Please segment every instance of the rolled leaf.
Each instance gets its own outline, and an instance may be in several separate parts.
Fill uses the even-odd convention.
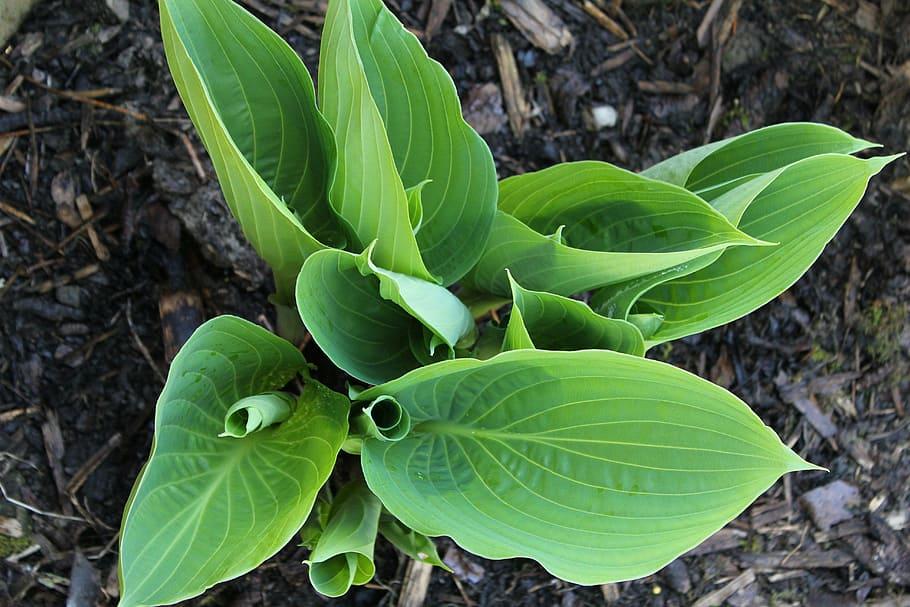
[[[359,255],[337,250],[323,251],[309,258],[300,273],[297,288],[297,300],[301,318],[316,342],[334,364],[361,381],[373,384],[389,380],[430,361],[454,356],[454,349],[461,338],[473,331],[474,324],[469,311],[450,291],[436,284],[380,268],[370,258],[371,248]]]
[[[305,258],[314,251],[343,241],[340,227],[327,204],[327,182],[334,146],[331,134],[316,106],[312,80],[300,59],[280,37],[231,0],[159,0],[162,34],[168,64],[186,109],[211,157],[228,204],[249,241],[274,271],[279,303],[289,304],[293,299],[293,284]]]
[[[832,126],[814,123],[783,123],[763,128],[687,151],[663,161],[643,171],[642,175],[684,187],[699,194],[708,201],[713,200],[731,188],[754,176],[779,169],[800,160],[821,154],[832,153],[850,154],[878,145],[854,137]]]
[[[155,433],[150,457],[132,491],[122,522],[120,546],[121,607],[171,604],[197,595],[215,584],[247,573],[282,548],[305,522],[319,490],[329,476],[347,431],[348,399],[314,382],[308,383],[287,420],[240,438],[219,437],[225,426],[225,418],[233,403],[280,388],[306,366],[301,353],[291,344],[246,321],[223,315],[204,324],[191,336],[172,363],[167,382],[156,406]]]
[[[500,183],[500,213],[494,222],[493,232],[483,255],[470,276],[469,287],[501,295],[508,293],[507,268],[525,288],[567,295],[651,274],[735,245],[751,246],[764,244],[741,232],[713,207],[684,188],[637,175],[602,162],[587,161],[560,164],[544,170],[508,178]]]
[[[422,259],[411,223],[411,215],[407,193],[398,172],[381,115],[372,96],[361,56],[354,37],[354,18],[349,0],[330,0],[321,41],[318,97],[320,107],[333,131],[338,152],[329,197],[330,202],[357,247],[362,250],[375,241],[375,260],[380,266],[399,273],[434,282],[437,278],[428,271]]]
[[[646,292],[636,306],[638,311],[660,313],[665,319],[650,341],[650,345],[686,336],[719,326],[748,314],[776,297],[801,277],[818,257],[861,200],[869,180],[896,157],[880,157],[864,160],[837,154],[826,154],[804,159],[740,185],[725,197],[733,200],[737,191],[744,190],[743,204],[734,205],[729,212],[735,220],[740,215],[739,228],[757,238],[780,243],[777,247],[729,249],[708,266],[686,276],[661,284]]]
[[[402,25],[380,0],[338,0],[349,5],[352,13],[354,37],[373,100],[383,120],[397,169],[406,188],[428,180],[421,194],[425,220],[417,233],[417,242],[429,272],[440,277],[447,286],[462,277],[478,260],[489,233],[496,208],[497,191],[495,167],[491,153],[482,138],[464,121],[456,89],[446,69],[427,55],[417,38]]]
[[[268,393],[251,396],[239,400],[230,407],[225,416],[224,431],[218,436],[228,436],[239,438],[287,420],[293,412],[297,399],[292,395],[282,392],[268,392]]]
[[[373,401],[354,419],[352,431],[363,437],[393,441],[400,440],[406,436],[411,429],[410,415],[393,397],[381,396]]]
[[[432,565],[450,571],[449,567],[445,564],[439,556],[436,546],[430,538],[407,527],[390,515],[384,514],[380,517],[379,532],[384,537],[400,551],[412,559]]]
[[[686,372],[655,361],[607,351],[554,352],[523,350],[504,353],[486,361],[460,359],[433,364],[360,394],[364,399],[392,396],[412,415],[413,431],[402,441],[364,440],[361,461],[367,483],[394,516],[419,533],[430,536],[447,535],[465,549],[486,558],[528,557],[537,560],[552,574],[575,583],[595,584],[632,579],[653,573],[724,526],[785,473],[813,468],[788,448],[745,404],[727,391]]]
[[[509,278],[513,296],[513,305],[503,342],[503,351],[526,348],[552,350],[606,349],[636,355],[644,355],[645,349],[642,334],[635,325],[623,320],[604,317],[596,313],[583,302],[550,293],[528,290],[520,286],[510,274]]]
[[[326,525],[306,563],[310,566],[309,574],[310,582],[317,591],[326,596],[337,597],[346,593],[352,585],[363,585],[371,580],[375,572],[373,557],[374,547],[382,505],[361,480],[345,485],[332,502]]]

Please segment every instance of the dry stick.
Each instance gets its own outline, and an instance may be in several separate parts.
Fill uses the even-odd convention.
[[[83,518],[61,514],[43,510],[16,499],[9,496],[2,482],[0,482],[0,492],[5,500],[13,505],[24,509],[38,515],[53,518],[82,522],[87,522]]]
[[[491,42],[501,81],[508,115],[511,128],[516,138],[521,139],[526,126],[525,121],[529,111],[521,83],[517,66],[511,46],[508,41],[503,35],[496,33],[491,36]]]
[[[697,30],[697,40],[700,47],[706,47],[712,23],[717,16],[725,0],[713,0]]]
[[[749,585],[755,581],[755,575],[754,570],[750,568],[745,571],[723,587],[709,594],[704,596],[694,603],[692,607],[711,607],[723,604],[728,598],[741,589]]]
[[[624,30],[620,24],[610,17],[589,0],[585,0],[582,5],[583,10],[597,22],[602,27],[615,36],[623,40],[629,39],[628,33]]]
[[[422,562],[410,559],[405,575],[402,586],[402,590],[396,607],[422,607],[424,604],[432,574],[432,565]]]

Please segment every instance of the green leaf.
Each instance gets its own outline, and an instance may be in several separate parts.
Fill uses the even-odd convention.
[[[355,481],[342,488],[331,504],[327,523],[306,563],[310,566],[309,576],[312,586],[321,594],[331,597],[343,596],[353,585],[363,585],[371,580],[375,572],[373,554],[381,510],[381,503],[362,481]]]
[[[329,193],[330,203],[358,247],[362,250],[375,241],[375,259],[380,266],[400,273],[435,282],[436,278],[427,269],[423,262],[412,226],[408,197],[398,172],[380,112],[372,97],[362,59],[354,37],[354,17],[348,0],[332,0],[329,4],[322,36],[319,70],[319,104],[334,132],[337,154],[334,177]]]
[[[744,180],[759,174],[776,170],[803,159],[820,154],[832,153],[851,154],[877,145],[854,137],[834,127],[813,123],[781,123],[756,130],[748,133],[683,152],[643,171],[642,175],[684,187],[699,194],[707,200],[712,200],[734,185],[739,185]]]
[[[607,349],[642,356],[645,351],[642,335],[635,325],[625,321],[602,316],[596,313],[583,302],[557,295],[524,289],[509,275],[513,298],[513,306],[503,342],[503,351],[515,349],[534,348],[549,350]]]
[[[638,578],[654,572],[723,527],[786,472],[812,468],[782,443],[743,402],[725,390],[684,371],[655,361],[602,350],[559,352],[522,350],[504,353],[486,361],[459,359],[425,367],[359,395],[366,400],[390,395],[412,414],[413,431],[402,441],[364,440],[361,462],[368,485],[392,514],[413,530],[429,536],[448,535],[463,548],[485,558],[532,557],[557,577],[581,584],[596,584]]]
[[[342,243],[342,232],[327,203],[327,177],[334,150],[331,132],[317,109],[312,81],[300,59],[282,39],[234,2],[227,0],[159,0],[162,36],[169,66],[188,112],[210,154],[227,201],[243,232],[274,272],[279,299],[285,304],[293,300],[293,283],[306,256],[328,244]]]
[[[225,415],[224,431],[218,436],[230,436],[236,438],[242,438],[252,433],[287,420],[296,406],[296,397],[290,394],[276,391],[250,396],[237,401],[230,407]]]
[[[372,438],[382,440],[394,441],[401,440],[409,433],[411,428],[410,415],[393,397],[380,397],[369,403],[353,421],[351,434],[355,434],[363,438]]]
[[[741,185],[726,196],[732,201],[738,191],[746,192],[734,215],[743,211],[738,227],[757,238],[780,243],[777,247],[730,249],[705,268],[655,287],[643,295],[636,306],[640,311],[660,313],[665,319],[648,345],[679,338],[719,326],[748,314],[776,297],[800,278],[818,257],[861,200],[869,180],[896,157],[880,157],[863,160],[844,155],[826,154],[805,159]]]
[[[563,243],[558,239],[535,231],[514,217],[501,211],[497,213],[489,242],[479,262],[465,280],[465,285],[471,290],[506,296],[510,293],[507,269],[527,288],[563,295],[570,295],[651,274],[733,245],[752,245],[763,244],[744,236],[734,236],[725,244],[716,244],[700,248],[675,252],[653,253],[597,251],[574,248]]]
[[[250,571],[282,548],[306,520],[318,491],[328,477],[347,431],[348,399],[314,382],[308,382],[288,419],[279,425],[260,429],[242,438],[219,437],[232,403],[282,387],[307,365],[294,346],[247,321],[223,315],[206,323],[194,332],[173,362],[156,409],[155,434],[150,457],[134,487],[122,523],[120,549],[121,607],[169,604],[198,595],[211,586]]]
[[[379,532],[384,537],[400,551],[412,559],[442,568],[447,571],[452,571],[442,560],[439,556],[436,546],[430,538],[407,527],[390,515],[384,514],[380,517]]]
[[[699,197],[680,187],[644,177],[602,162],[585,161],[560,164],[543,170],[505,179],[500,184],[500,213],[496,218],[490,240],[468,283],[474,289],[502,295],[510,292],[505,268],[526,288],[567,295],[651,274],[734,245],[765,245],[741,232],[716,210]]]
[[[337,250],[322,251],[310,257],[300,273],[297,288],[297,301],[301,317],[316,342],[334,364],[361,381],[374,384],[389,380],[432,360],[454,355],[454,349],[460,339],[473,331],[474,325],[469,311],[452,293],[439,285],[380,268],[371,261],[370,249],[359,255]],[[435,348],[438,343],[445,348]]]
[[[456,89],[446,69],[428,56],[415,36],[405,29],[380,0],[336,0],[350,6],[353,17],[354,36],[373,99],[384,122],[396,166],[406,188],[429,179],[422,195],[425,221],[416,236],[422,255],[430,272],[441,277],[443,284],[450,285],[459,279],[475,264],[481,253],[492,224],[497,196],[496,174],[492,156],[485,142],[463,119]]]

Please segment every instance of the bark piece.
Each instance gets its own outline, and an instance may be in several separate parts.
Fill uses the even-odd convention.
[[[857,488],[843,481],[838,480],[805,493],[800,499],[801,504],[805,507],[816,526],[823,531],[828,531],[832,526],[855,517],[852,509],[858,507],[861,502],[860,494]]]
[[[492,34],[491,42],[500,77],[508,115],[511,128],[515,137],[521,139],[527,126],[526,122],[530,111],[521,82],[517,65],[511,45],[503,34]]]
[[[748,569],[723,587],[704,596],[694,603],[692,607],[712,607],[722,605],[731,595],[753,583],[755,580],[755,573],[752,569]]]
[[[574,37],[560,17],[554,12],[541,0],[502,0],[501,7],[507,18],[522,34],[529,41],[549,54],[555,54],[567,47],[574,45]]]

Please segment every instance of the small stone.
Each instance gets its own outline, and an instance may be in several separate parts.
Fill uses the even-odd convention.
[[[854,517],[854,513],[851,509],[859,506],[861,502],[860,494],[857,488],[843,481],[838,480],[826,485],[812,490],[801,496],[800,501],[808,512],[813,521],[820,530],[826,531],[834,525]]]
[[[591,124],[593,130],[599,130],[605,128],[611,128],[616,125],[618,118],[618,112],[613,106],[606,104],[591,107]]]
[[[665,567],[661,573],[668,586],[676,592],[683,595],[688,594],[692,587],[691,580],[686,564],[680,559],[676,559]]]
[[[82,301],[83,290],[81,287],[73,285],[64,285],[56,288],[55,294],[57,301],[62,304],[75,308],[79,308]]]

